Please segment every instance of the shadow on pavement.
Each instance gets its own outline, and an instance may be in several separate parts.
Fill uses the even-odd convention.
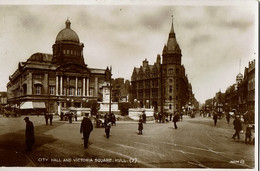
[[[24,125],[24,129],[17,131],[7,133],[0,136],[0,166],[27,166],[29,162],[31,162],[29,158],[28,157],[29,153],[25,151],[26,146],[25,143],[25,123]],[[45,144],[52,143],[57,140],[53,136],[47,135],[45,135],[45,132],[54,129],[59,126],[63,124],[64,123],[55,123],[55,125],[50,126],[42,125],[36,126],[34,127],[35,139],[35,144],[34,144],[32,149],[33,149],[31,153],[34,153],[35,150]]]

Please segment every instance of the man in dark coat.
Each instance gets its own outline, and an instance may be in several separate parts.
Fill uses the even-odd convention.
[[[141,114],[139,117],[138,128],[139,134],[138,132],[139,135],[142,134],[143,126],[143,122]]]
[[[215,127],[216,126],[218,117],[217,113],[214,113],[213,117],[214,123]]]
[[[176,112],[173,118],[174,126],[176,130],[177,128],[177,124],[176,124],[179,120],[179,114]]]
[[[26,151],[30,151],[32,150],[32,146],[35,142],[34,132],[34,128],[33,124],[29,119],[29,117],[25,117],[24,119],[26,123],[25,137],[26,147]]]
[[[146,123],[146,115],[144,110],[142,115],[143,123]]]
[[[88,142],[89,136],[92,130],[93,130],[93,126],[92,121],[88,118],[88,114],[85,115],[87,116],[83,118],[80,129],[80,133],[83,133],[84,143],[84,148],[88,148]]]
[[[50,121],[50,125],[52,125],[53,115],[51,112],[49,115]]]
[[[109,139],[110,134],[111,122],[107,122],[107,125],[106,123],[105,128],[106,138]]]
[[[240,139],[240,135],[239,134],[242,129],[242,125],[239,115],[236,115],[235,120],[233,122],[234,127],[235,131],[235,132],[232,138],[235,139],[236,135],[238,139]]]
[[[48,125],[48,123],[49,115],[45,112],[44,114],[46,125]]]

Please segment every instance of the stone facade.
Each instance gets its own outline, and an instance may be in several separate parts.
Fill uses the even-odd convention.
[[[149,65],[148,61],[145,59],[141,67],[139,68],[134,68],[131,79],[132,87],[131,93],[132,97],[132,101],[138,101],[141,107],[151,108],[152,106],[156,110],[165,112],[172,113],[176,111],[180,111],[188,102],[192,95],[194,96],[192,92],[192,88],[185,73],[185,68],[181,63],[181,59],[182,55],[181,50],[176,40],[173,24],[173,22],[171,28],[169,35],[167,45],[164,46],[162,54],[162,63],[161,60],[161,56],[157,55],[156,61],[153,65]]]
[[[71,23],[67,19],[65,28],[58,33],[54,46],[53,44],[53,54],[37,53],[33,54],[26,62],[20,62],[18,65],[18,69],[9,77],[9,81],[7,85],[7,91],[8,103],[20,106],[25,102],[39,102],[44,103],[48,112],[57,113],[58,109],[73,107],[84,107],[87,101],[92,100],[96,100],[101,97],[102,99],[102,87],[105,85],[109,85],[110,70],[108,68],[104,69],[88,68],[84,61],[83,52],[84,43],[80,43],[78,35],[70,28]]]

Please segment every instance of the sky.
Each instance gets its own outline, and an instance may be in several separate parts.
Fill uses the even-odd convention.
[[[249,1],[252,3],[245,3],[227,4],[223,3],[197,4],[192,5],[188,4],[160,3],[161,4],[148,3],[145,5],[136,3],[120,4],[71,4],[67,5],[63,4],[53,5],[48,4],[38,5],[33,5],[29,4],[19,5],[7,4],[1,3],[0,10],[0,91],[6,91],[6,86],[10,75],[12,75],[18,66],[18,62],[24,62],[33,54],[38,52],[52,54],[52,46],[55,42],[57,34],[65,27],[65,22],[68,17],[71,22],[71,28],[78,34],[80,42],[84,43],[84,58],[87,65],[92,68],[100,68],[104,69],[108,66],[112,66],[113,78],[121,77],[130,80],[134,67],[140,67],[143,60],[147,59],[151,65],[156,61],[157,54],[162,54],[163,47],[167,42],[169,33],[171,28],[172,16],[176,38],[182,52],[182,64],[184,65],[196,99],[202,103],[207,99],[214,97],[216,92],[220,90],[223,92],[231,85],[235,83],[236,76],[239,72],[244,73],[244,68],[248,66],[248,62],[256,59],[258,54],[257,43],[257,32],[256,27],[257,5],[256,1]]]

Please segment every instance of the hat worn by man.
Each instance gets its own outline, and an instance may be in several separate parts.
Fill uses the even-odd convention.
[[[24,120],[29,120],[29,117],[25,117]]]

